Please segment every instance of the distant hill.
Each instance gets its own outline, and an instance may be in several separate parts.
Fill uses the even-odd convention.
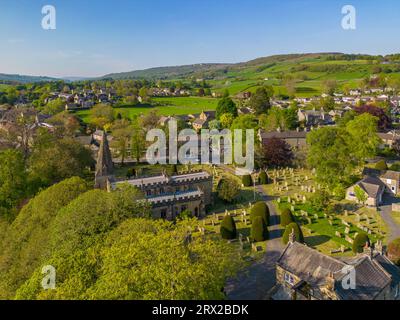
[[[118,73],[109,74],[102,77],[102,79],[162,79],[181,78],[185,77],[194,76],[199,73],[201,73],[219,70],[223,70],[232,65],[229,64],[206,63],[208,64],[199,64],[179,66],[150,68],[150,69],[132,71],[128,72]]]
[[[0,73],[0,81],[10,82],[23,83],[43,82],[46,81],[58,81],[59,79],[49,77],[45,76],[31,76],[27,75],[11,74],[6,74]]]

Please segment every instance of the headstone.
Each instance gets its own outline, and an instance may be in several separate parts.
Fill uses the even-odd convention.
[[[334,221],[330,220],[328,222],[330,226],[333,226],[333,222]]]
[[[291,206],[291,211],[294,212],[295,211],[295,207],[293,206]]]
[[[345,253],[346,249],[344,245],[341,245],[341,249],[340,249],[342,253]]]
[[[336,237],[341,238],[342,236],[340,232],[338,231],[336,231],[335,234]]]
[[[314,219],[318,220],[319,218],[320,217],[316,214],[314,214]]]
[[[351,237],[347,236],[345,238],[346,241],[352,244],[353,244],[354,241]]]
[[[347,227],[345,229],[345,234],[349,234],[350,233],[350,229],[351,228]]]

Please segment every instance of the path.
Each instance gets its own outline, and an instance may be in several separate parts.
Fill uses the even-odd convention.
[[[398,223],[393,219],[392,214],[392,203],[400,201],[398,199],[387,196],[385,196],[384,199],[384,203],[380,208],[380,212],[381,216],[387,225],[389,229],[389,234],[388,243],[389,243],[398,238],[400,238],[400,227]]]
[[[282,230],[281,232],[279,217],[275,207],[272,202],[273,198],[267,196],[261,186],[257,186],[257,191],[264,196],[263,198],[267,203],[270,210],[270,225],[269,232],[270,238],[267,242],[267,248],[264,257],[240,273],[237,278],[229,281],[228,282],[225,289],[229,300],[262,300],[266,298],[267,294],[275,284],[275,265],[285,246],[281,243]]]

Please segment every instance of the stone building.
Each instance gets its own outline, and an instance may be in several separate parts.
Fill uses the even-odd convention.
[[[399,300],[400,269],[396,266],[384,255],[381,243],[375,246],[375,250],[366,246],[363,253],[351,258],[336,259],[319,252],[295,241],[290,241],[276,264],[276,285],[271,293],[271,298],[275,300]],[[354,286],[347,286],[349,283],[345,277],[349,277],[350,272],[354,272]]]
[[[121,184],[127,183],[141,190],[152,206],[153,217],[171,220],[185,210],[189,210],[193,216],[200,217],[205,216],[205,208],[213,202],[212,192],[213,182],[212,177],[209,173],[202,171],[185,173],[169,176],[165,173],[159,176],[137,178],[137,179],[117,181],[114,176],[113,164],[106,133],[103,131],[103,135],[98,153],[95,176],[95,188],[111,191]]]
[[[205,216],[205,207],[212,204],[212,188],[213,184],[211,175],[203,171],[199,171],[169,176],[165,173],[159,176],[149,177],[115,182],[110,185],[114,189],[118,184],[127,183],[138,188],[143,191],[147,199],[152,205],[154,218],[162,218],[172,220],[182,212],[189,209],[193,216],[200,217]]]

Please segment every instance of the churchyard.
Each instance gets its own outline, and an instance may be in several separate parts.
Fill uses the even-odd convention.
[[[387,235],[387,227],[379,213],[375,210],[359,206],[346,200],[338,201],[331,201],[328,209],[318,210],[310,204],[310,199],[322,188],[313,181],[313,172],[303,169],[287,169],[270,171],[269,176],[272,181],[271,184],[264,186],[265,191],[270,195],[275,197],[275,205],[280,209],[289,208],[293,213],[297,222],[301,225],[305,238],[306,244],[326,254],[334,255],[352,255],[351,249],[354,239],[358,233],[363,232],[367,233],[371,241],[384,240]]]

